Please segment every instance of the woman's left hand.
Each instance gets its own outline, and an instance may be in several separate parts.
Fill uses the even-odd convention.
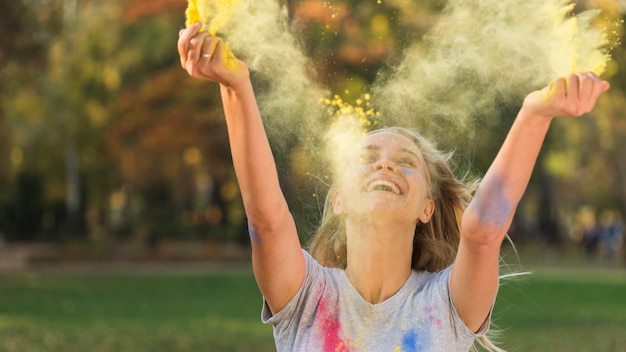
[[[610,88],[609,83],[601,79],[593,73],[588,72],[586,73],[578,73],[559,78],[544,89],[532,92],[525,98],[522,109],[526,110],[527,113],[537,116],[543,116],[550,118],[561,116],[580,116],[591,111],[595,105],[600,95]]]

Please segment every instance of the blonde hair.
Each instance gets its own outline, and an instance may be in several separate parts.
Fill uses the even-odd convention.
[[[425,164],[427,177],[428,196],[434,201],[435,209],[431,218],[427,223],[417,222],[413,243],[412,266],[414,270],[437,272],[446,268],[454,262],[460,239],[460,223],[463,212],[471,200],[480,180],[476,179],[469,179],[466,173],[462,180],[456,177],[450,165],[452,154],[442,152],[423,136],[409,129],[398,127],[393,127],[370,131],[369,135],[384,132],[389,132],[398,134],[408,138],[415,143],[421,153]],[[343,216],[334,213],[332,205],[332,198],[338,186],[332,185],[329,190],[326,199],[320,226],[310,242],[308,249],[311,255],[323,266],[344,269],[347,265],[346,231]],[[504,351],[496,347],[487,337],[481,337],[476,344],[490,351]],[[478,346],[474,346],[471,351],[476,351]]]
[[[431,220],[426,223],[417,223],[413,244],[412,268],[416,270],[423,270],[433,272],[440,271],[453,263],[460,239],[460,223],[461,215],[471,199],[472,195],[478,184],[477,180],[466,182],[459,180],[454,174],[450,166],[451,153],[444,153],[439,150],[423,136],[406,128],[392,127],[373,131],[368,134],[387,132],[399,134],[412,140],[420,151],[425,163],[427,178],[428,196],[435,202],[435,209]],[[321,224],[309,245],[309,250],[312,256],[323,266],[345,269],[347,256],[345,225],[343,221],[343,217],[334,213],[331,204],[333,195],[337,186],[331,186],[325,204]]]

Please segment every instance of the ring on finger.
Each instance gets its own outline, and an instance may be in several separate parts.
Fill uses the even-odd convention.
[[[203,58],[207,58],[208,59],[212,57],[212,54],[206,53],[201,53],[201,55]]]

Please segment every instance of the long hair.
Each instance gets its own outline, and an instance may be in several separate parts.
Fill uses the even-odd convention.
[[[395,133],[406,137],[413,141],[421,153],[425,163],[428,195],[434,202],[435,208],[432,218],[426,223],[417,222],[413,242],[412,269],[421,271],[438,272],[450,266],[454,261],[460,240],[460,222],[464,211],[471,200],[480,180],[476,178],[471,180],[466,174],[460,179],[456,177],[450,165],[452,154],[442,152],[423,136],[409,129],[398,127],[392,127],[373,131],[368,134],[387,132]],[[338,186],[332,185],[329,190],[326,198],[320,226],[310,242],[308,251],[322,266],[345,269],[347,265],[346,228],[343,216],[334,213],[332,205],[332,198]],[[486,337],[482,337],[475,343],[490,351],[504,351],[497,347]],[[471,351],[478,350],[476,345]]]
[[[426,223],[417,222],[413,244],[412,268],[416,270],[423,270],[433,272],[440,271],[453,263],[460,239],[460,223],[461,215],[471,199],[472,195],[478,184],[478,180],[466,181],[459,180],[454,174],[450,166],[451,153],[443,153],[424,137],[419,134],[408,129],[397,127],[374,130],[370,134],[385,132],[395,133],[406,137],[413,141],[420,151],[425,162],[428,196],[434,201],[435,209],[432,218]],[[337,186],[330,186],[322,216],[321,224],[309,245],[309,250],[312,256],[323,266],[345,269],[347,262],[347,255],[345,225],[343,217],[333,212],[331,202]]]

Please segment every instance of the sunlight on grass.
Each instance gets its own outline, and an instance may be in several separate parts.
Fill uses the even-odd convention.
[[[261,296],[251,273],[193,274],[172,275],[144,274],[120,275],[0,275],[0,351],[6,351],[199,351],[275,351],[271,327],[260,323]],[[600,351],[615,352],[626,351],[626,306],[623,299],[626,288],[626,273],[619,271],[612,273],[536,270],[534,274],[507,281],[500,290],[493,318],[503,330],[501,346],[511,351]]]
[[[545,272],[540,269],[535,273],[501,287],[496,306],[495,318],[498,324],[505,329],[502,338],[504,347],[512,351],[626,351],[626,337],[624,333],[626,325],[626,305],[623,298],[626,291],[626,273],[622,272],[609,273],[579,272],[549,270]]]

